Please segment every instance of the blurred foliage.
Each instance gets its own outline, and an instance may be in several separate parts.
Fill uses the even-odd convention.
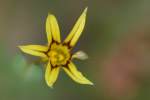
[[[34,63],[32,64],[28,64],[28,63],[22,55],[17,55],[14,59],[13,64],[12,64],[14,68],[13,68],[17,76],[19,76],[21,78],[23,79],[21,80],[25,79],[25,81],[36,82],[40,82],[41,79],[42,81],[42,69],[41,71],[40,66],[35,65]]]

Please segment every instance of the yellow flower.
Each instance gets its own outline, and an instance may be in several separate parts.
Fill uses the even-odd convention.
[[[41,60],[45,62],[45,61],[48,62],[46,68],[45,74],[45,78],[46,82],[49,87],[52,87],[54,83],[55,83],[59,73],[61,67],[75,82],[82,84],[86,84],[93,85],[93,83],[83,76],[81,72],[79,72],[74,64],[71,60],[75,58],[83,60],[88,58],[88,57],[84,52],[80,51],[79,51],[74,54],[71,53],[73,47],[74,47],[78,40],[84,28],[85,24],[87,9],[88,8],[86,8],[81,15],[77,21],[75,25],[70,33],[67,37],[62,43],[60,37],[60,32],[58,24],[56,19],[54,15],[49,13],[46,22],[46,29],[48,44],[44,46],[40,45],[33,45],[19,46],[20,49],[25,53],[32,55],[41,57]]]

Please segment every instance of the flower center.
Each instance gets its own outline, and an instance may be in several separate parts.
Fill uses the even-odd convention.
[[[60,44],[53,43],[51,46],[49,53],[48,51],[48,55],[50,58],[51,64],[54,66],[61,65],[65,65],[70,58],[70,50],[66,47],[68,46],[62,46],[64,45]]]

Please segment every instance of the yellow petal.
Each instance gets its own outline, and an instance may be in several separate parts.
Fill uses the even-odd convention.
[[[68,75],[76,82],[82,84],[86,84],[93,85],[93,83],[84,77],[81,72],[78,71],[73,63],[72,62],[68,64],[68,69],[67,67],[63,67],[63,68]]]
[[[34,50],[38,51],[45,52],[49,49],[48,48],[47,46],[37,45],[28,45],[24,46],[19,46],[22,47],[26,49]]]
[[[59,73],[59,69],[61,69],[59,67],[53,68],[51,67],[50,62],[51,61],[49,61],[46,68],[45,75],[45,80],[47,84],[49,87],[53,87],[53,85],[56,81]]]
[[[52,35],[51,30],[52,32],[50,24],[50,19],[49,14],[46,20],[46,31],[47,35],[48,45],[50,45],[52,41]]]
[[[32,55],[41,57],[46,58],[48,57],[43,53],[45,52],[49,49],[45,46],[35,45],[28,45],[26,46],[19,46],[20,49],[25,53]]]
[[[70,46],[74,46],[78,40],[84,28],[85,24],[87,9],[86,7],[85,9],[77,21],[75,25],[72,30],[67,37],[64,42],[67,43],[69,42],[70,44]]]
[[[49,44],[51,43],[53,37],[53,40],[57,41],[59,44],[61,41],[60,36],[60,32],[59,27],[57,21],[57,20],[54,15],[50,14],[49,14],[47,18],[46,24],[46,28],[47,36]]]
[[[80,51],[76,52],[74,55],[73,53],[72,59],[76,58],[81,60],[85,60],[88,59],[88,55],[84,52],[83,51]]]

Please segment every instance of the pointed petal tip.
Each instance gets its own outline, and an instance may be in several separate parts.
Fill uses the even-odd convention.
[[[88,79],[86,83],[85,81],[85,84],[90,85],[94,85],[94,83],[89,80]]]
[[[53,84],[47,84],[49,88],[50,87],[52,90],[53,88]]]
[[[87,13],[88,8],[87,6],[84,10],[84,13]]]
[[[19,46],[17,47],[23,51],[26,49],[26,46]]]
[[[53,89],[53,84],[51,84],[47,83],[47,86],[52,89]]]
[[[48,13],[47,17],[47,21],[49,19],[52,14],[50,13]]]
[[[17,46],[18,48],[22,50],[23,48],[24,50],[24,46]]]
[[[49,12],[48,13],[48,17],[55,17],[55,15],[53,13]]]
[[[48,12],[47,18],[50,18],[54,16],[51,12]]]
[[[26,50],[24,46],[18,46],[18,47],[22,52],[26,53]]]
[[[89,81],[89,85],[94,85],[94,83],[90,82]]]
[[[21,46],[16,46],[19,48],[21,48]]]

